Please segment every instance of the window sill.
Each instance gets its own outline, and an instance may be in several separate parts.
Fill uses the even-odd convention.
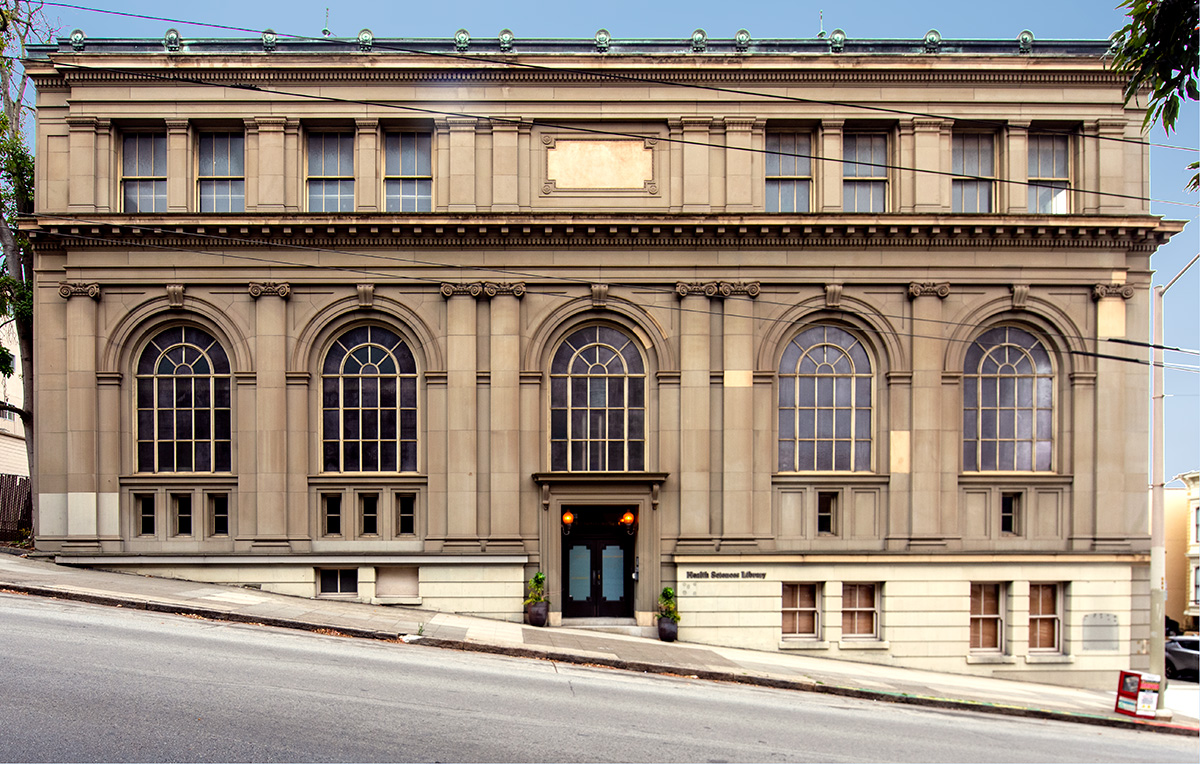
[[[829,643],[824,640],[797,638],[788,639],[788,637],[780,640],[779,647],[780,650],[825,650],[829,648]]]
[[[862,640],[839,640],[838,645],[839,649],[844,650],[890,650],[890,645],[889,641],[864,639]]]
[[[977,664],[982,665],[1015,664],[1016,660],[1015,656],[1003,654],[968,654],[965,662],[969,665]]]
[[[1025,662],[1028,664],[1070,664],[1074,663],[1074,656],[1062,654],[1030,654],[1025,656]]]

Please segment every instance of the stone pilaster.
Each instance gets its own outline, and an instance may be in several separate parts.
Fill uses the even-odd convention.
[[[449,196],[448,204],[450,212],[474,212],[476,208],[475,192],[476,188],[476,118],[450,118],[446,120],[449,128],[449,172],[448,176]]]
[[[96,169],[97,161],[96,138],[96,126],[97,120],[93,117],[66,117],[69,133],[69,165],[68,208],[72,214],[85,214],[95,212]]]
[[[709,520],[710,502],[710,440],[712,429],[710,406],[710,327],[709,300],[702,294],[687,293],[681,298],[680,379],[680,530],[681,542],[691,538],[704,539],[710,536]]]
[[[681,120],[683,147],[683,199],[682,212],[687,213],[706,213],[710,211],[710,168],[711,150],[709,146],[711,117],[686,117]]]
[[[255,529],[255,545],[277,546],[287,544],[287,493],[288,435],[286,353],[288,343],[286,298],[290,295],[290,285],[278,283],[252,283],[248,290],[255,303],[256,357],[256,405],[254,438],[242,440],[243,448],[253,441],[256,452],[258,495]]]
[[[754,468],[753,430],[754,422],[753,380],[754,318],[753,304],[748,296],[729,296],[724,303],[723,330],[723,463],[724,473],[722,502],[724,543],[753,536],[752,513],[752,476]]]
[[[188,212],[193,175],[190,146],[190,133],[188,119],[167,119],[166,123],[167,129],[167,212]]]
[[[1028,168],[1029,122],[1009,122],[1005,135],[1007,139],[1007,172],[1004,177],[1017,181],[1025,181],[1028,177]],[[1028,187],[1017,184],[1000,184],[1000,198],[1002,203],[997,205],[996,209],[1011,214],[1026,214],[1028,210]]]
[[[250,165],[247,155],[247,167],[257,166],[257,212],[283,212],[286,205],[285,182],[286,162],[285,117],[260,117],[255,119],[257,138],[257,165]]]
[[[950,290],[949,285],[912,283],[908,290],[912,308],[912,342],[911,475],[911,531],[910,546],[920,548],[945,546],[941,494],[942,438],[942,378],[944,342],[936,336],[943,325],[942,304]]]
[[[447,343],[446,452],[447,545],[477,545],[477,415],[476,304],[472,296],[452,293],[447,299]]]
[[[518,296],[508,294],[495,296],[490,302],[490,445],[490,533],[489,546],[500,544],[520,545],[519,513],[520,507],[520,444],[519,439],[521,412],[519,367],[520,363],[520,304]]]
[[[356,119],[355,124],[355,183],[356,211],[361,212],[379,212],[383,207],[380,197],[381,185],[379,175],[381,149],[379,131],[379,123],[377,119]]]
[[[725,212],[734,213],[751,212],[754,208],[753,196],[754,176],[753,160],[756,155],[750,151],[751,147],[752,130],[756,119],[745,117],[726,117],[724,121],[725,129]]]
[[[505,120],[497,120],[492,122],[492,139],[491,208],[492,212],[515,212],[519,210],[519,170],[521,159],[518,153],[518,123]]]
[[[843,204],[843,166],[841,161],[843,154],[843,130],[844,122],[840,120],[823,120],[817,133],[820,146],[820,155],[825,160],[813,163],[813,170],[819,195],[817,204],[814,205],[814,212],[841,212]]]
[[[98,473],[96,431],[98,420],[98,402],[96,352],[97,307],[100,291],[97,284],[61,284],[59,294],[67,300],[66,325],[67,438],[65,459],[67,484],[66,531],[70,545],[98,545],[98,500],[96,482]]]

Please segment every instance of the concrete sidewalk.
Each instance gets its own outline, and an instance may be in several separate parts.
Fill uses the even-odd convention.
[[[1114,713],[1114,693],[786,654],[694,645],[565,628],[534,628],[518,624],[409,608],[292,597],[244,588],[69,567],[10,554],[0,554],[0,589],[116,606],[299,629],[333,631],[350,636],[396,640],[436,647],[460,649],[685,676],[936,707],[1194,735],[1200,734],[1200,721],[1177,713],[1170,723],[1139,720]]]

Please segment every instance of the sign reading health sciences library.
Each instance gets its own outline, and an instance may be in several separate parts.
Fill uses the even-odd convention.
[[[703,579],[714,580],[745,579],[766,579],[766,572],[743,571],[739,572],[711,571],[686,571],[686,579],[691,580]]]

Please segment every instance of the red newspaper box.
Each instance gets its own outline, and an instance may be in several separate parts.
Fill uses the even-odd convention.
[[[1124,670],[1120,673],[1115,712],[1135,717],[1154,718],[1157,707],[1161,680],[1160,675]]]

